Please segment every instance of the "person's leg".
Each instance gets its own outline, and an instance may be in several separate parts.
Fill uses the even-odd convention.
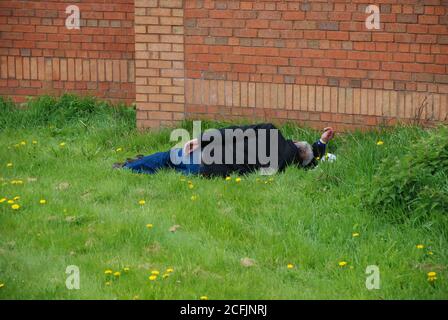
[[[165,152],[160,152],[147,156],[146,156],[134,161],[125,163],[122,168],[127,168],[139,173],[143,173],[152,174],[157,172],[158,170],[171,167],[170,154],[170,150]]]

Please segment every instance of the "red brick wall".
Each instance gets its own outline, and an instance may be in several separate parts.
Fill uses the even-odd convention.
[[[64,91],[75,91],[137,103],[137,122],[140,128],[172,125],[185,118],[235,119],[293,121],[319,127],[330,124],[340,129],[369,127],[398,120],[408,122],[420,118],[427,122],[447,121],[448,108],[448,0],[378,0],[380,8],[380,30],[368,30],[365,25],[367,4],[376,4],[369,0],[258,0],[235,1],[231,0],[130,0],[24,1],[0,1],[0,95],[9,95],[20,101],[26,96],[45,93],[58,94]],[[81,11],[81,30],[67,30],[65,26],[65,7],[72,4],[78,5]]]
[[[368,30],[365,25],[367,5],[376,1],[352,1],[267,1],[187,1],[185,10],[186,58],[187,78],[217,79],[261,82],[288,83],[402,90],[428,90],[432,92],[448,93],[448,1],[432,0],[382,1],[381,10],[381,30]]]
[[[259,1],[205,0],[201,1],[185,1],[184,23],[185,27],[186,111],[189,117],[213,117],[217,118],[250,117],[286,120],[296,120],[318,126],[337,123],[339,127],[362,127],[401,119],[407,121],[415,117],[420,105],[424,105],[422,117],[431,120],[446,120],[448,83],[448,0],[395,0],[373,1],[368,0],[308,1]],[[368,15],[364,9],[370,4],[378,4],[380,8],[381,30],[368,30],[364,24]]]
[[[0,95],[10,96],[19,101],[23,101],[25,97],[47,93],[56,95],[66,91],[72,91],[96,95],[103,98],[121,100],[131,103],[135,100],[134,67],[134,0],[89,0],[67,1],[57,0],[37,1],[1,0],[0,5]],[[80,10],[80,30],[68,30],[65,25],[66,16],[65,10],[68,5],[77,5]]]

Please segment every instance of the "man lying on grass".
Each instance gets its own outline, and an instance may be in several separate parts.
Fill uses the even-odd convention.
[[[315,166],[318,160],[324,156],[326,151],[326,144],[334,137],[334,131],[331,127],[325,128],[321,138],[311,145],[305,141],[294,141],[285,139],[279,130],[272,123],[243,126],[234,126],[221,129],[208,130],[198,138],[191,140],[184,144],[183,148],[174,148],[165,152],[160,152],[147,156],[139,156],[135,159],[128,159],[127,163],[115,165],[118,167],[124,167],[139,173],[152,174],[163,168],[173,169],[186,175],[191,174],[197,174],[208,177],[213,176],[225,177],[234,174],[240,175],[258,171],[263,174],[272,174],[278,171],[283,171],[287,165],[293,165],[305,168]]]

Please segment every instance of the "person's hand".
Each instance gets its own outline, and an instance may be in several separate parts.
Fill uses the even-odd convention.
[[[333,139],[335,133],[332,127],[327,127],[323,129],[325,130],[324,131],[322,135],[321,134],[321,139],[324,143],[328,143],[331,139]]]
[[[199,147],[199,144],[198,139],[195,139],[191,140],[186,143],[185,144],[183,150],[183,154],[185,155],[189,154],[194,151]]]

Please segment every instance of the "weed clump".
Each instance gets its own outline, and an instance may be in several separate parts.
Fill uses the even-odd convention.
[[[424,214],[438,212],[448,212],[448,128],[441,126],[434,130],[431,130],[413,144],[406,147],[401,156],[391,156],[383,159],[371,183],[364,192],[364,201],[367,206],[380,213],[397,212]]]

